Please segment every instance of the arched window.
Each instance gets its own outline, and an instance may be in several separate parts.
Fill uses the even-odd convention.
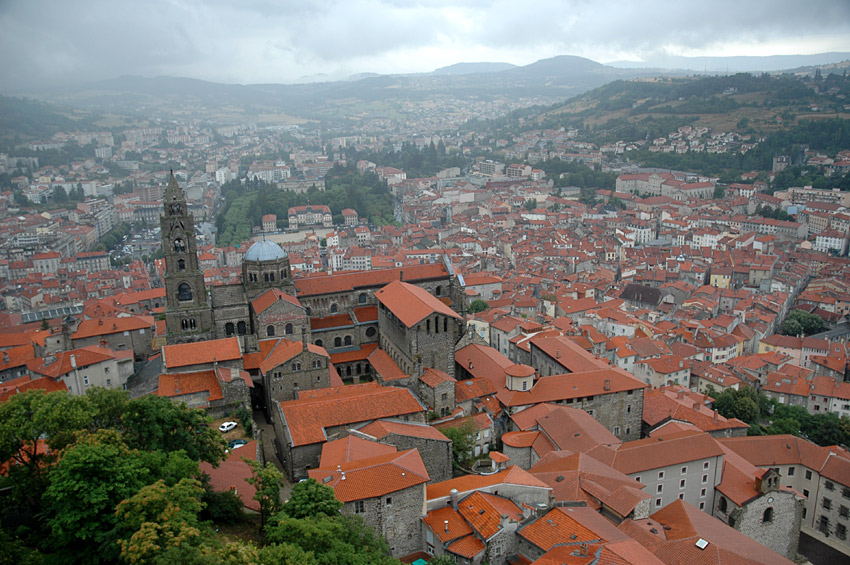
[[[356,366],[356,374],[359,375],[361,374],[362,370],[361,364],[359,362]]]
[[[772,522],[773,520],[773,516],[774,512],[772,507],[768,507],[764,512],[762,521],[765,522]]]
[[[293,334],[293,326],[291,323],[287,323],[285,327],[285,334],[289,335]]]
[[[340,337],[336,337],[334,340],[334,347],[341,347],[342,343],[342,341]]]
[[[269,275],[268,273],[264,273],[264,282],[269,282]]]
[[[182,319],[181,322],[181,329],[185,330],[188,329],[188,322],[186,319]]]
[[[726,498],[722,496],[721,497],[718,508],[720,512],[724,514],[727,512],[728,508],[728,503]]]
[[[431,321],[432,320],[428,319],[426,321],[426,334],[429,335],[430,335],[431,327]]]
[[[196,329],[196,323],[194,318],[193,318],[189,320],[189,328],[192,329]]]
[[[319,339],[318,338],[315,342],[315,345],[319,347],[323,347],[323,340]]]
[[[247,332],[247,327],[245,322],[240,320],[237,324],[237,333],[240,335],[245,335]]]
[[[307,316],[311,316],[311,308],[307,307],[306,309],[305,307],[305,313]]]
[[[440,333],[439,324],[439,317],[435,317],[434,322],[434,330],[435,334],[439,334]]]
[[[175,239],[174,242],[174,248],[175,252],[184,252],[185,250],[185,244],[183,240],[181,239]]]
[[[443,327],[443,331],[446,332],[448,331],[448,317],[446,317],[442,320],[444,320]]]
[[[177,297],[179,301],[190,301],[193,299],[193,295],[191,286],[187,283],[184,282],[179,284],[177,289],[178,293]]]
[[[367,296],[365,293],[361,293],[358,297],[358,303],[361,304],[365,304],[367,301]]]
[[[435,295],[438,297],[442,295],[442,286],[437,286],[436,288]]]
[[[275,274],[276,273],[273,272],[269,273],[269,280],[272,282],[276,281],[275,280]]]
[[[283,280],[287,278],[287,272],[284,270],[282,270],[280,274],[281,280]]]
[[[181,271],[185,270],[185,260],[181,259],[179,259],[178,262],[178,270]]]
[[[235,327],[233,323],[228,321],[225,325],[225,332],[226,336],[230,336],[234,334],[235,332]]]
[[[347,335],[346,335],[344,339],[344,343],[347,347],[348,346],[352,345],[352,340],[351,336]]]
[[[266,327],[267,337],[273,337],[275,334],[275,327],[272,325],[270,325]]]
[[[349,365],[346,369],[346,376],[351,376],[352,374],[351,366]]]
[[[334,314],[338,312],[338,307],[336,303],[332,303],[330,307],[330,313]]]

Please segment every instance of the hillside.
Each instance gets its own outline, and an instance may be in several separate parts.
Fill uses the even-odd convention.
[[[597,141],[630,141],[661,136],[681,125],[701,125],[715,130],[754,133],[769,133],[809,119],[850,118],[850,79],[838,74],[830,74],[824,78],[797,77],[789,74],[777,75],[740,73],[728,76],[694,77],[669,77],[615,81],[567,100],[564,104],[519,110],[491,124],[497,131],[518,131],[542,127],[550,128],[569,127],[592,131]]]

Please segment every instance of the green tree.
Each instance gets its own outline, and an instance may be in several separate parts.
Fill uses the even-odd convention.
[[[473,453],[476,431],[474,424],[471,421],[467,420],[458,426],[441,429],[444,435],[452,441],[453,466],[457,469],[468,468],[473,459]]]
[[[814,314],[798,309],[793,309],[786,317],[781,328],[781,333],[785,335],[800,335],[798,334],[810,335],[823,331],[826,325],[822,318]]]
[[[321,515],[330,516],[338,515],[343,503],[336,499],[333,489],[319,483],[312,478],[293,485],[289,500],[282,507],[282,512],[292,518],[303,518]]]
[[[204,541],[204,534],[198,521],[198,514],[202,507],[201,497],[204,492],[200,482],[194,479],[182,479],[176,484],[170,487],[162,480],[142,488],[134,495],[118,504],[116,513],[120,552],[121,558],[130,563],[148,563],[157,562],[164,552],[184,552],[187,546],[198,546]]]
[[[435,557],[429,561],[429,565],[457,565],[457,560],[447,554],[444,554],[439,556]]]
[[[63,203],[68,201],[68,195],[64,187],[57,185],[54,189],[52,194],[54,202]]]
[[[242,459],[251,469],[252,476],[245,481],[254,486],[255,492],[254,499],[258,501],[260,505],[261,529],[270,517],[279,512],[282,506],[280,491],[283,480],[283,475],[271,462],[267,462],[264,467],[259,461],[243,458]]]
[[[32,510],[39,511],[42,494],[47,487],[47,474],[59,451],[75,440],[76,431],[84,427],[90,418],[90,413],[81,398],[62,392],[46,394],[41,390],[32,390],[14,395],[0,406],[0,461],[11,462],[8,474],[11,480],[13,501],[17,503],[27,503]]]
[[[489,304],[485,301],[481,299],[474,299],[470,304],[468,308],[468,313],[473,314],[481,312],[486,310],[489,308]]]
[[[534,210],[537,206],[537,201],[533,199],[529,199],[524,202],[523,206],[526,210],[530,212]]]
[[[128,402],[122,421],[121,430],[128,446],[149,451],[160,450],[166,452],[182,450],[193,460],[201,460],[217,465],[224,456],[226,444],[219,433],[208,425],[212,421],[202,410],[192,409],[181,403],[174,403],[170,399],[153,395],[147,395]]]
[[[397,565],[398,561],[390,556],[387,541],[365,525],[359,516],[340,515],[329,517],[322,515],[313,518],[295,519],[281,513],[271,519],[266,531],[266,540],[271,543],[295,545],[314,555],[316,562],[322,565]]]

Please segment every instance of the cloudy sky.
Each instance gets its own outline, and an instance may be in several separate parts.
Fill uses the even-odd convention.
[[[704,56],[810,54],[832,51],[850,51],[850,3],[846,0],[705,0],[700,2],[676,0],[139,0],[0,0],[0,91],[110,78],[124,74],[183,76],[230,83],[292,82],[322,73],[336,79],[360,72],[398,73],[425,72],[458,62],[497,61],[521,65],[558,54],[578,55],[602,62],[621,60],[652,60],[660,55]]]

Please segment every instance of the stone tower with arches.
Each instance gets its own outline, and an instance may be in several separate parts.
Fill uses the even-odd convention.
[[[165,312],[167,336],[166,340],[168,344],[195,342],[215,338],[212,312],[207,293],[202,272],[199,267],[193,216],[188,211],[185,194],[178,184],[172,173],[163,196],[163,214],[160,219],[162,243],[165,263],[165,283],[167,302]]]

